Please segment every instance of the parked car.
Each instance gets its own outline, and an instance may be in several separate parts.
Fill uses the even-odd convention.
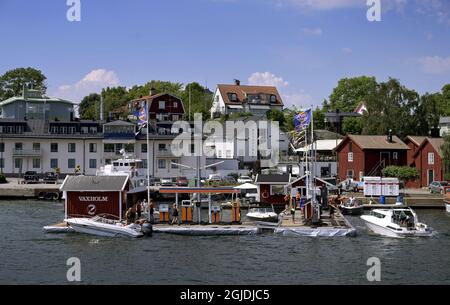
[[[161,186],[173,186],[174,184],[173,180],[171,179],[173,178],[161,178],[160,181]]]
[[[45,183],[57,183],[57,179],[59,177],[55,174],[57,173],[51,172],[46,172],[44,176],[43,181]]]
[[[241,184],[248,183],[253,183],[253,179],[251,177],[247,176],[240,176],[237,181],[237,182]]]
[[[189,183],[188,179],[185,177],[178,177],[176,180],[176,185],[180,187],[187,187]]]
[[[209,175],[208,181],[211,182],[221,182],[223,180],[221,176],[218,174],[213,174]]]
[[[445,181],[435,181],[431,183],[430,184],[428,188],[428,189],[430,193],[437,193],[444,194],[449,186],[449,183]]]
[[[26,171],[23,177],[23,178],[26,184],[27,183],[39,182],[40,178],[37,172],[35,171]]]

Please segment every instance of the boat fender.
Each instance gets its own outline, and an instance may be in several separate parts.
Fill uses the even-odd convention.
[[[265,190],[262,194],[262,198],[264,199],[268,199],[269,197],[269,193],[266,191]]]
[[[53,193],[46,193],[44,197],[45,200],[52,200],[53,198]]]
[[[153,231],[152,224],[151,224],[147,222],[143,224],[141,228],[142,233],[147,236],[151,236]]]
[[[53,197],[52,195],[53,199],[54,200],[58,200],[59,198],[59,193],[53,193]]]

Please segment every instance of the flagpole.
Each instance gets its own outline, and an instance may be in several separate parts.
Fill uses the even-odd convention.
[[[149,109],[147,101],[145,102],[146,112],[146,119],[147,131],[146,135],[147,155],[147,196],[148,214],[149,222],[150,220],[150,156],[149,137]]]

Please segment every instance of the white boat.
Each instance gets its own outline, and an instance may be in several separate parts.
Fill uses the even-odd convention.
[[[257,221],[268,222],[278,221],[278,214],[273,211],[273,209],[265,208],[253,208],[249,210],[249,211],[246,215],[247,218],[251,220]]]
[[[360,219],[364,220],[368,228],[375,233],[386,236],[391,237],[427,237],[431,236],[433,230],[425,224],[419,222],[417,215],[411,208],[395,208],[391,209],[377,209],[373,210],[371,215],[362,215]]]
[[[448,203],[446,203],[446,212],[449,213],[450,213],[450,204]]]
[[[76,232],[88,234],[109,237],[125,236],[130,237],[143,237],[142,227],[141,225],[135,224],[126,225],[121,222],[117,220],[107,218],[107,215],[98,215],[92,218],[71,218],[63,220]]]

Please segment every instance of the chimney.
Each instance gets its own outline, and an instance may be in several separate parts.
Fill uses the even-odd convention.
[[[238,79],[234,79],[234,83],[236,86],[240,86],[240,80]]]
[[[388,143],[392,143],[393,141],[392,129],[389,129],[387,140]]]
[[[150,96],[152,96],[156,94],[157,94],[157,90],[156,89],[152,87],[150,90]]]

